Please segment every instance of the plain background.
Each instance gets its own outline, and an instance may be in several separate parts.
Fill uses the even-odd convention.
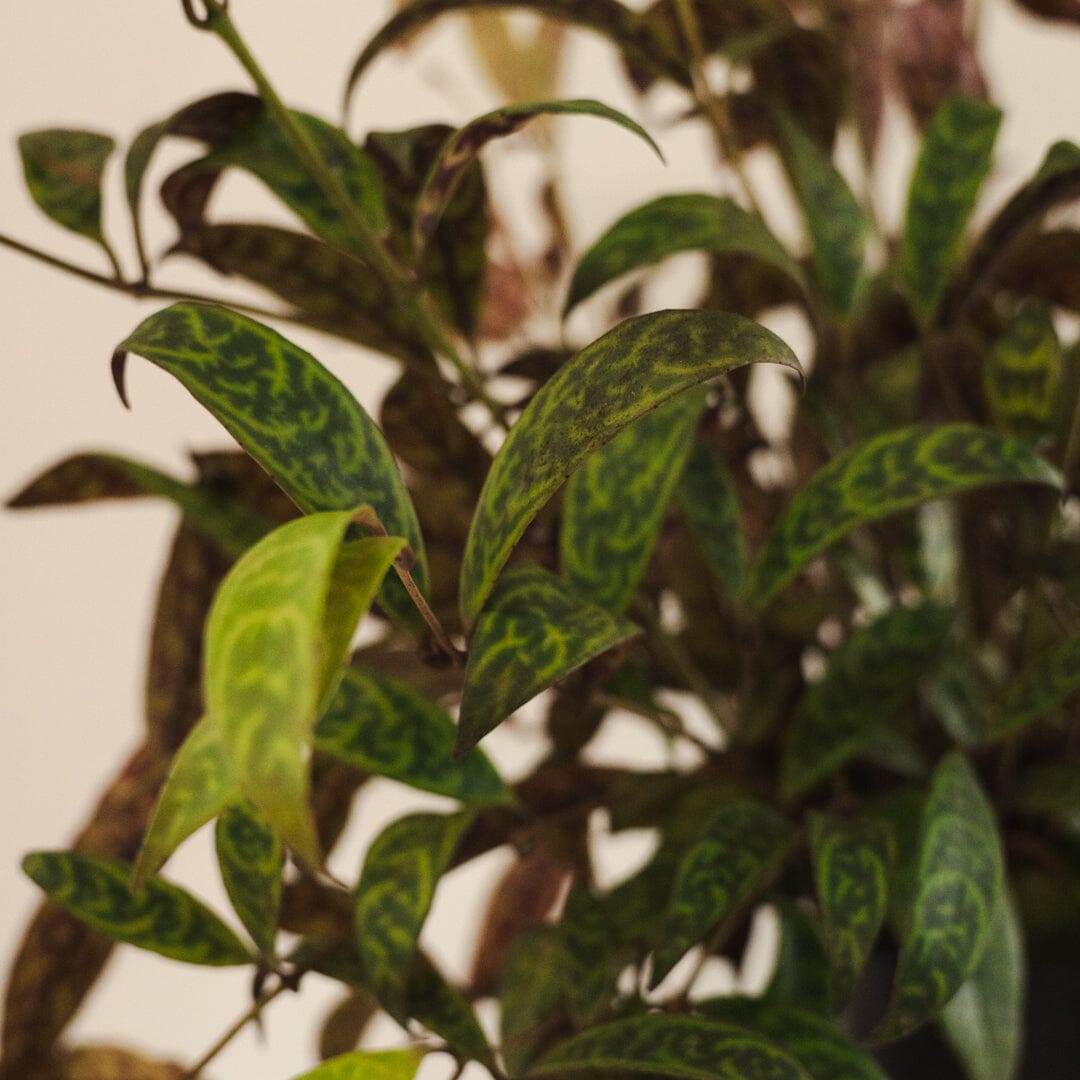
[[[4,634],[0,657],[0,822],[0,962],[5,968],[38,895],[17,871],[23,851],[64,846],[139,736],[146,641],[156,585],[176,514],[164,504],[147,501],[70,511],[0,512],[0,597]],[[3,0],[0,17],[5,62],[0,71],[0,231],[92,268],[107,269],[94,245],[51,225],[25,195],[14,139],[22,131],[51,126],[89,127],[114,134],[122,146],[144,125],[211,91],[248,86],[220,43],[187,27],[178,0],[35,0],[34,4]],[[122,410],[109,379],[108,360],[113,347],[152,309],[0,249],[0,353],[4,370],[0,409],[0,496],[7,498],[42,468],[77,450],[109,449],[183,472],[186,450],[224,446],[228,437],[176,383],[137,360],[130,367],[131,413]],[[988,202],[1034,169],[1046,147],[1056,138],[1080,139],[1080,33],[1028,19],[1004,0],[985,0],[983,15],[984,61],[996,98],[1007,110]],[[247,975],[186,967],[123,948],[72,1030],[80,1041],[126,1043],[192,1061],[246,1005]],[[391,7],[385,0],[234,0],[234,16],[254,52],[290,104],[336,118],[347,64]],[[556,128],[578,246],[589,242],[620,213],[661,190],[724,190],[693,126],[667,131],[651,124],[670,161],[666,171],[626,132],[583,118]],[[352,134],[438,120],[462,122],[494,105],[493,90],[476,74],[459,21],[447,19],[418,49],[379,61],[361,87],[349,119]],[[248,1031],[209,1073],[234,1080],[287,1080],[314,1064],[312,1016],[339,995],[328,983],[309,982],[301,998],[273,1005],[264,1042]],[[445,884],[425,938],[452,976],[465,973],[473,934],[466,911],[506,861],[498,852]],[[598,97],[653,122],[626,94],[611,49],[593,36],[574,34],[561,94]],[[396,368],[318,336],[287,331],[342,377],[366,406],[374,409]],[[520,140],[490,155],[495,191],[510,215],[536,174],[535,158]],[[402,793],[387,784],[361,802],[364,823],[351,831],[339,867],[354,878],[366,839],[404,806]],[[171,861],[169,873],[225,912],[205,835],[198,836]],[[892,219],[899,213],[912,155],[902,123],[892,125],[880,202]],[[108,172],[106,225],[128,273],[135,270],[120,193],[119,154]],[[663,746],[617,728],[607,734],[602,752],[653,767],[663,765]],[[150,194],[166,168],[191,153],[186,146],[161,155],[147,185],[150,249],[167,247],[169,231]],[[236,217],[267,218],[254,186],[231,182],[220,201]],[[161,281],[213,290],[215,278],[178,262],[161,273]],[[506,734],[491,751],[511,768],[521,768],[535,747]],[[374,1043],[387,1043],[394,1031],[387,1025],[374,1032]],[[616,845],[604,863],[621,866],[624,852]]]

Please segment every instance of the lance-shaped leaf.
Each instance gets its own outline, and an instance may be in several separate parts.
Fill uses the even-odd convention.
[[[812,243],[812,258],[818,283],[830,306],[841,315],[850,314],[862,273],[866,226],[862,210],[843,177],[833,164],[828,154],[787,114],[779,113],[779,120],[784,163],[801,207]]]
[[[126,357],[132,351],[172,374],[213,414],[302,510],[308,513],[371,505],[389,534],[406,537],[416,559],[411,572],[423,592],[427,584],[425,555],[415,512],[392,455],[374,422],[340,381],[309,354],[274,331],[244,316],[214,306],[179,303],[149,317],[119,346],[113,358],[113,374],[123,400]],[[412,603],[395,579],[381,592],[381,602],[407,623],[414,617]]]
[[[366,971],[369,984],[387,1009],[400,1009],[405,1003],[418,940],[440,878],[449,864],[458,841],[473,818],[471,811],[453,815],[413,814],[395,821],[376,838],[367,854],[356,892],[355,922],[357,946]]]
[[[564,315],[609,282],[630,271],[655,264],[673,254],[689,251],[720,253],[736,252],[756,259],[783,272],[802,287],[804,276],[798,264],[761,219],[745,211],[730,199],[704,194],[680,194],[661,197],[632,211],[617,221],[580,259],[569,288]]]
[[[156,879],[134,894],[130,888],[130,866],[118,860],[69,852],[33,852],[23,858],[22,870],[54,901],[98,931],[116,940],[184,962],[210,966],[242,965],[253,962],[251,953],[219,918],[183,889]]]
[[[819,903],[825,929],[830,965],[829,996],[833,1012],[841,1011],[850,1000],[888,909],[888,884],[891,867],[895,860],[895,841],[889,828],[882,820],[870,817],[842,818],[816,814],[811,817],[812,859]]]
[[[418,1047],[410,1047],[405,1049],[369,1052],[353,1052],[340,1055],[325,1062],[316,1068],[299,1076],[294,1080],[412,1080],[426,1051]]]
[[[603,1010],[619,972],[614,963],[618,958],[613,955],[609,916],[605,905],[582,883],[578,881],[570,891],[559,927],[564,953],[562,960],[563,983],[570,1014],[579,1027],[588,1027]]]
[[[547,1052],[530,1070],[531,1077],[599,1070],[683,1077],[692,1080],[726,1080],[753,1076],[754,1080],[811,1080],[810,1075],[794,1058],[763,1037],[737,1025],[688,1016],[652,1014],[594,1027]]]
[[[55,222],[108,248],[102,229],[102,206],[101,183],[105,165],[116,144],[111,137],[90,131],[59,129],[49,129],[23,134],[18,142],[27,187],[36,204]]]
[[[940,1022],[948,1041],[963,1064],[970,1080],[1015,1080],[1020,1062],[1023,1035],[1025,967],[1023,929],[1015,903],[1006,891],[998,908],[983,955],[973,975],[956,993],[942,1011]]]
[[[461,992],[450,984],[422,950],[416,953],[409,982],[405,1012],[444,1039],[450,1051],[462,1062],[478,1061],[494,1074],[498,1071],[492,1051],[472,1007]]]
[[[992,418],[999,429],[1029,441],[1035,441],[1052,431],[1057,409],[1057,396],[1061,370],[1061,348],[1049,312],[1039,305],[1027,305],[1013,317],[987,357],[984,369],[984,387]]]
[[[922,821],[911,911],[901,948],[892,996],[887,1012],[871,1038],[884,1043],[906,1035],[937,1014],[977,969],[989,938],[996,912],[1004,898],[1002,849],[993,811],[971,767],[960,754],[954,752],[944,758],[934,774]]]
[[[271,828],[249,807],[241,803],[227,808],[218,819],[215,831],[215,847],[222,878],[234,910],[264,958],[272,961],[280,906],[284,849]]]
[[[805,692],[786,741],[782,771],[783,787],[786,795],[797,795],[829,775],[858,752],[870,737],[901,707],[914,688],[919,678],[935,669],[953,620],[951,611],[930,604],[915,608],[898,608],[884,614],[868,626],[856,630],[833,655],[823,677]]]
[[[991,155],[1003,114],[998,108],[980,100],[951,99],[939,107],[928,125],[909,190],[899,254],[899,272],[916,316],[925,325],[933,318],[951,272],[962,236],[983,182],[990,169]]]
[[[532,928],[519,933],[511,943],[503,969],[500,987],[500,1027],[502,1051],[510,1076],[523,1074],[535,1056],[543,1039],[545,1027],[562,1004],[565,980],[563,970],[565,954],[563,943],[556,928],[544,926]]]
[[[974,425],[949,424],[938,426],[917,425],[888,432],[845,451],[819,470],[792,500],[772,530],[750,577],[749,592],[751,601],[762,607],[804,567],[854,528],[937,498],[981,487],[1010,483],[1030,483],[1061,487],[1060,475],[1022,442]]]
[[[461,603],[464,623],[471,628],[513,546],[542,505],[590,455],[610,441],[620,430],[690,387],[750,362],[775,362],[800,372],[797,359],[780,339],[751,320],[724,313],[704,311],[665,311],[624,321],[558,369],[532,399],[498,452],[487,477],[471,527],[461,571]]]
[[[1068,638],[1046,653],[1018,675],[1004,690],[989,722],[990,738],[998,738],[1016,733],[1047,714],[1080,689],[1080,633]]]
[[[505,574],[477,623],[469,651],[454,756],[462,756],[516,709],[584,663],[639,632],[634,625],[593,604],[580,600],[566,585],[539,567],[521,566]]]
[[[828,1016],[828,962],[821,921],[816,912],[792,900],[780,898],[771,905],[777,917],[779,936],[776,951],[776,959],[770,979],[761,996],[769,1001],[801,1008],[824,1016]]]
[[[697,419],[705,401],[701,390],[684,394],[642,418],[588,458],[570,480],[564,493],[560,537],[561,569],[568,586],[576,594],[616,613],[624,612],[644,574],[665,517],[671,497],[692,444]]]
[[[658,944],[654,952],[651,986],[658,985],[692,946],[705,938],[732,911],[754,893],[786,854],[791,838],[791,830],[785,819],[765,805],[749,800],[738,800],[716,809],[694,834],[678,866]]]
[[[346,671],[327,710],[315,729],[314,748],[365,772],[389,777],[416,788],[475,804],[505,802],[511,795],[485,754],[476,748],[456,763],[451,757],[457,729],[447,713],[406,683],[375,673],[351,668]]]
[[[746,570],[746,555],[738,501],[732,478],[716,453],[703,442],[698,441],[691,450],[682,474],[678,492],[679,504],[709,568],[730,593],[734,594],[741,588]]]
[[[421,254],[434,233],[445,210],[461,182],[482,148],[491,140],[517,132],[535,117],[543,115],[581,115],[607,119],[638,135],[663,159],[663,154],[648,132],[635,121],[620,111],[595,100],[580,99],[506,106],[477,118],[456,131],[448,138],[431,166],[417,200],[413,229],[413,242],[417,255]]]

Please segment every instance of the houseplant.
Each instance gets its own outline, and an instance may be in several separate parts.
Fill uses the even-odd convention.
[[[685,112],[705,117],[735,178],[737,198],[682,192],[651,203],[595,235],[570,265],[557,186],[543,192],[549,244],[538,260],[484,264],[492,226],[476,151],[487,141],[557,111],[646,132],[593,100],[506,108],[462,128],[368,134],[362,143],[282,104],[224,4],[188,2],[187,17],[230,47],[259,92],[211,95],[144,130],[127,149],[125,176],[137,224],[146,164],[161,141],[184,135],[205,145],[161,187],[184,253],[269,288],[289,319],[383,351],[403,370],[374,423],[315,358],[245,314],[186,297],[136,326],[113,360],[120,394],[128,355],[175,375],[235,436],[248,453],[202,455],[194,483],[116,457],[84,456],[53,467],[12,499],[16,506],[152,493],[184,511],[154,630],[148,736],[73,852],[32,853],[25,871],[63,906],[42,908],[15,965],[5,1008],[4,1067],[11,1076],[182,1075],[118,1051],[71,1048],[58,1037],[116,937],[190,962],[252,966],[258,1015],[271,999],[327,977],[349,987],[320,1077],[414,1072],[418,1053],[353,1056],[347,1044],[376,1010],[428,1029],[415,1045],[482,1062],[495,1074],[544,1076],[590,1068],[684,1075],[881,1076],[874,1058],[937,1025],[971,1077],[1015,1075],[1022,1010],[1023,955],[1075,948],[1075,720],[1067,701],[1080,679],[1076,626],[1077,361],[1051,316],[1075,306],[1075,232],[1046,221],[1080,185],[1080,150],[1063,142],[975,236],[967,230],[999,127],[956,5],[790,12],[783,4],[660,3],[641,15],[613,2],[518,4],[610,37],[643,94],[658,82],[685,88]],[[570,311],[608,283],[686,249],[710,253],[707,299],[697,310],[651,312],[635,287],[620,294],[605,335],[571,350],[555,339],[501,356],[492,343],[547,299]],[[452,988],[415,944],[440,875],[505,843],[519,854],[491,907],[471,986]],[[898,86],[923,138],[899,235],[885,236],[830,158],[837,128],[857,129],[869,171],[875,160],[875,92]],[[53,130],[25,135],[19,147],[33,197],[61,224],[101,241],[98,186],[109,143],[98,135]],[[366,775],[387,775],[460,801],[458,813],[412,815],[386,829],[351,881],[329,878],[323,862]],[[815,341],[792,427],[777,448],[745,405],[748,363],[800,364],[754,317],[785,303],[804,310]],[[761,999],[701,998],[703,955],[740,952],[751,912],[768,902],[782,934],[776,969]],[[153,874],[184,837],[214,817],[224,881],[249,940]],[[476,745],[518,707],[543,691],[548,757],[511,789]],[[643,773],[590,765],[581,752],[615,712],[659,728],[681,753]],[[774,147],[812,243],[801,261],[764,226],[743,156]],[[250,171],[302,220],[306,232],[211,220],[210,195],[226,168]],[[602,809],[616,831],[650,828],[662,837],[652,860],[611,890],[594,887],[587,824]],[[356,61],[351,86],[384,48],[450,9],[504,5],[423,2],[410,4]],[[751,82],[717,98],[705,83],[705,56],[719,51]],[[496,1052],[477,1025],[469,1000],[497,995],[503,1010]],[[343,666],[354,626],[377,596],[378,637]],[[112,284],[152,298],[159,288],[136,223],[141,278]],[[905,54],[900,29],[937,44],[956,62],[936,68],[933,50]],[[704,736],[686,727],[687,694],[712,718]],[[923,1048],[940,1076],[951,1067],[939,1040]]]

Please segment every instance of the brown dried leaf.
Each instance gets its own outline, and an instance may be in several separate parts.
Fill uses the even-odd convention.
[[[124,1048],[104,1046],[88,1046],[67,1051],[57,1060],[57,1072],[55,1080],[183,1080],[186,1074],[185,1068],[177,1064],[151,1060]]]
[[[360,991],[348,994],[336,1004],[324,1018],[319,1032],[318,1051],[320,1060],[325,1060],[356,1049],[368,1025],[380,1009],[378,1001],[370,995]]]

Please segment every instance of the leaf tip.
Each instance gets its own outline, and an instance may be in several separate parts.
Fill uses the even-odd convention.
[[[127,393],[125,380],[126,370],[127,351],[121,348],[114,351],[111,360],[111,370],[113,381],[119,397],[124,407],[130,410],[131,406]]]

